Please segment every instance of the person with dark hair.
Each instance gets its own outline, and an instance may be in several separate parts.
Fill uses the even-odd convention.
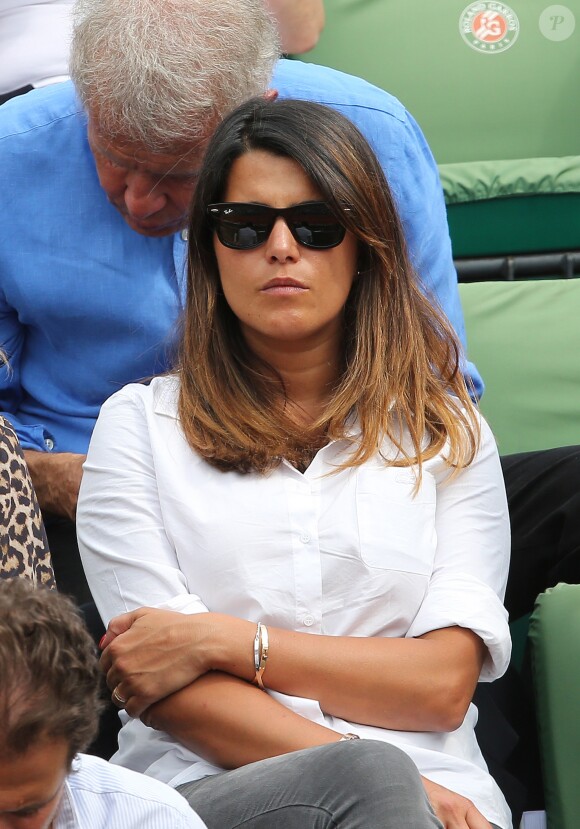
[[[71,600],[55,591],[34,588],[30,581],[17,580],[0,582],[0,794],[0,826],[4,829],[181,829],[203,829],[203,824],[179,794],[164,785],[80,752],[87,748],[96,732],[100,707],[98,663],[93,642]]]
[[[17,578],[26,578],[39,585],[53,589],[55,585],[49,549],[41,514],[25,460],[17,438],[11,426],[4,418],[0,418],[0,579]]]
[[[363,136],[344,115],[317,103],[259,98],[236,108],[215,131],[200,170],[190,216],[187,299],[174,372],[121,390],[104,404],[92,437],[79,498],[78,537],[89,584],[107,628],[101,661],[114,702],[123,710],[117,761],[177,786],[210,827],[435,827],[481,829],[511,826],[507,805],[485,766],[474,735],[476,713],[471,701],[476,684],[502,675],[510,656],[510,638],[503,598],[510,554],[507,506],[495,441],[474,406],[460,368],[460,348],[448,321],[423,295],[408,256],[402,227],[382,168]]]

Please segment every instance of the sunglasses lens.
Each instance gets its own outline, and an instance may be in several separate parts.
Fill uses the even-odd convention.
[[[345,228],[338,222],[325,203],[304,204],[278,212],[268,207],[232,203],[227,205],[223,205],[218,213],[215,206],[210,206],[209,210],[214,220],[215,229],[220,242],[228,247],[240,250],[253,249],[266,241],[278,216],[283,217],[295,238],[302,245],[316,249],[331,248],[341,243],[345,235]]]
[[[302,204],[288,210],[286,219],[294,236],[301,245],[316,249],[324,249],[334,247],[341,243],[345,235],[345,228],[338,222],[325,203],[316,202],[308,204]]]
[[[266,241],[269,231],[269,226],[262,215],[232,209],[225,215],[220,217],[216,224],[216,232],[221,243],[229,247],[245,250],[254,248]]]
[[[291,224],[295,237],[302,245],[313,248],[323,249],[337,246],[343,239],[345,235],[345,230],[330,214],[325,217],[297,217]]]

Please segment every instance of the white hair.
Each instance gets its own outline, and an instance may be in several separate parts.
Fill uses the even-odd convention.
[[[181,145],[203,141],[227,112],[245,100],[266,91],[279,50],[277,29],[262,0],[76,0],[70,70],[78,95],[88,112],[98,120],[99,131],[111,138],[120,137],[155,152],[170,152]]]

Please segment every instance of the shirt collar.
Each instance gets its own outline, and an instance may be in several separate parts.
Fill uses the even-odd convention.
[[[53,829],[80,829],[81,825],[78,813],[76,809],[67,778],[65,781],[58,809],[52,823]],[[81,761],[78,755],[72,761],[70,775],[79,770]]]

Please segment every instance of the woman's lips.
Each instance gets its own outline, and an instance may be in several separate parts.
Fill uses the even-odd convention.
[[[262,287],[261,291],[270,293],[291,294],[307,290],[307,286],[298,280],[288,277],[277,277],[270,280]]]

